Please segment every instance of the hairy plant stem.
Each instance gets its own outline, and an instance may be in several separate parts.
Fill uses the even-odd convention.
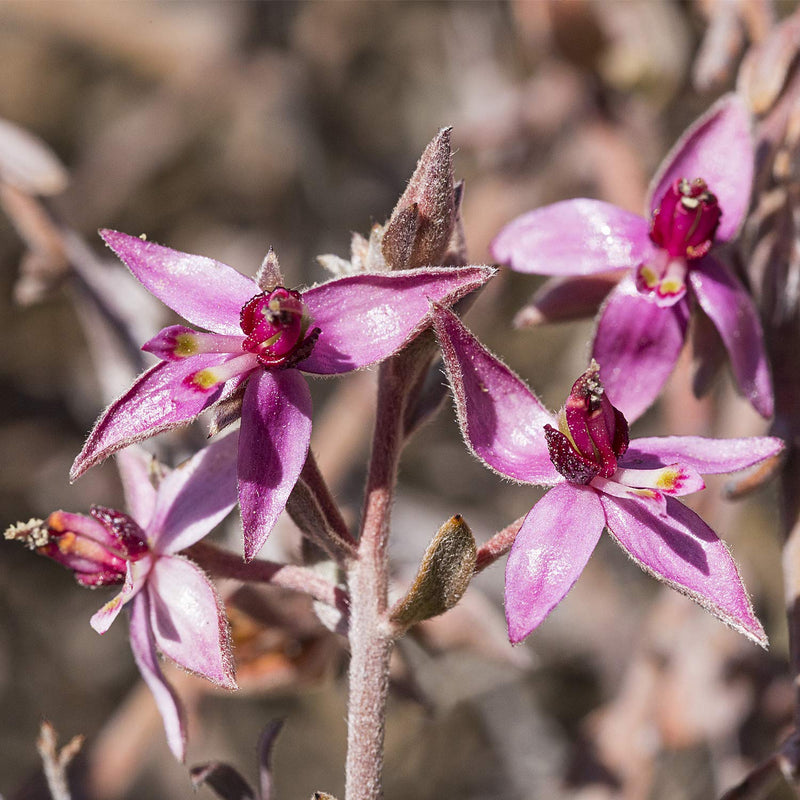
[[[388,691],[389,663],[393,640],[385,619],[388,601],[388,543],[391,507],[402,441],[403,415],[408,381],[404,380],[410,357],[407,351],[385,362],[380,366],[376,420],[360,535],[357,560],[352,564],[348,574],[350,601],[350,645],[348,735],[345,800],[378,800],[382,795],[381,780],[383,757],[386,700]]]
[[[334,585],[313,570],[305,567],[257,559],[247,562],[242,561],[241,555],[223,550],[208,542],[198,542],[183,552],[212,576],[220,578],[228,578],[246,582],[266,583],[306,594],[314,599],[346,612],[348,605],[348,596],[342,589]]]

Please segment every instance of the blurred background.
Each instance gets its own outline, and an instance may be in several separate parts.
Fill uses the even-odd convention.
[[[387,219],[426,144],[442,126],[452,126],[456,178],[465,180],[463,215],[471,263],[488,263],[488,244],[503,224],[530,208],[572,196],[596,196],[640,213],[650,175],[682,129],[733,84],[742,51],[795,9],[795,3],[731,1],[523,2],[11,2],[0,3],[0,117],[41,139],[64,167],[42,156],[32,173],[11,179],[20,162],[13,132],[0,131],[0,179],[10,186],[0,218],[0,383],[0,516],[3,526],[52,512],[123,503],[113,464],[93,470],[70,487],[68,469],[98,413],[146,363],[121,342],[126,334],[141,343],[174,318],[103,251],[96,229],[115,228],[254,273],[270,245],[276,249],[289,285],[307,285],[329,277],[314,257],[327,252],[349,258],[350,238]],[[773,646],[763,653],[684,598],[658,587],[605,538],[569,597],[522,647],[507,645],[502,612],[502,561],[480,575],[459,608],[423,626],[400,647],[387,723],[386,799],[456,797],[474,800],[533,798],[708,798],[718,795],[778,742],[793,713],[781,595],[780,543],[774,494],[769,488],[737,504],[719,499],[723,481],[715,481],[695,506],[730,544]],[[7,799],[44,797],[35,743],[41,719],[50,719],[65,741],[77,733],[87,737],[75,771],[87,798],[193,797],[187,770],[172,759],[149,694],[141,687],[121,622],[100,639],[87,622],[108,594],[78,589],[68,572],[5,541],[0,544],[0,791]],[[254,781],[256,737],[269,718],[287,718],[274,758],[277,797],[284,800],[343,790],[346,654],[341,640],[317,624],[304,601],[271,590],[250,598],[252,612],[232,611],[242,691],[230,698],[177,671],[169,673],[191,710],[189,765],[215,759],[227,760]],[[528,511],[538,493],[503,482],[474,462],[463,446],[449,404],[407,448],[392,535],[398,586],[412,574],[432,534],[451,514],[463,513],[480,542]],[[558,408],[585,363],[592,320],[515,331],[511,319],[540,281],[504,271],[481,295],[467,318],[473,330],[524,377],[551,408]],[[368,372],[315,384],[314,452],[350,519],[358,520],[375,374]],[[732,390],[727,374],[703,402],[690,396],[687,357],[668,387],[666,399],[638,423],[634,433],[761,434],[767,427]],[[146,445],[174,464],[205,438],[200,427]],[[297,537],[288,522],[273,537],[271,556],[289,557]],[[122,339],[110,334],[99,305],[117,310]],[[238,545],[236,520],[223,536]]]

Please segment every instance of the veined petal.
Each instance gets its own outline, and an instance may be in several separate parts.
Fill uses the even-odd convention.
[[[261,291],[254,281],[226,265],[206,257],[184,253],[126,234],[110,230],[101,230],[100,235],[140,282],[155,296],[191,323],[208,330],[223,334],[241,334],[239,323],[241,308],[248,300]]]
[[[673,498],[667,497],[667,517],[653,517],[640,501],[631,499],[621,500],[603,495],[601,500],[606,516],[606,524],[612,536],[645,571],[693,599],[724,622],[762,646],[766,646],[766,636],[754,613],[735,564],[726,546],[699,516]]]
[[[551,461],[545,437],[544,425],[557,425],[553,417],[520,379],[509,368],[482,346],[451,311],[436,306],[434,313],[434,327],[442,349],[445,365],[454,396],[459,423],[466,442],[476,457],[501,474],[522,482],[547,485],[559,483],[563,480]]]
[[[715,325],[728,352],[734,376],[741,391],[759,413],[766,418],[771,417],[774,411],[773,390],[760,321],[752,299],[740,282],[726,266],[713,257],[705,256],[690,273],[689,280],[699,304]]]
[[[288,369],[274,372],[264,371],[252,377],[248,383],[243,403],[238,462],[239,496],[244,534],[244,551],[246,560],[252,559],[262,547],[284,507],[306,459],[310,439],[312,406],[309,388],[305,378],[296,370]]]
[[[550,490],[529,512],[517,536],[508,558],[505,576],[505,605],[510,641],[516,644],[536,628],[568,592],[583,570],[601,535],[605,522],[603,508],[596,492],[590,488],[563,483]]]
[[[619,468],[613,477],[613,480],[630,487],[651,488],[668,495],[679,496],[690,494],[705,489],[705,484],[701,475],[693,468],[683,463],[674,463],[661,468],[651,469]]]
[[[208,533],[233,509],[237,501],[237,466],[239,435],[238,430],[217,439],[166,476],[160,484],[153,519],[147,531],[155,551],[161,553],[174,553],[192,545]]]
[[[122,484],[126,506],[132,517],[144,531],[147,528],[155,509],[156,491],[150,479],[150,469],[153,456],[143,449],[135,445],[116,452],[116,461]]]
[[[551,275],[584,275],[616,269],[633,269],[653,252],[654,247],[648,236],[648,222],[641,216],[602,201],[581,198],[563,201],[526,213],[508,224],[493,241],[490,250],[495,259],[520,272]]]
[[[213,586],[199,567],[181,556],[163,556],[157,560],[151,572],[146,588],[150,607],[150,624],[158,649],[182,667],[228,689],[238,688],[235,679],[228,624],[221,602]]]
[[[784,447],[783,441],[775,437],[753,437],[733,439],[719,439],[691,436],[670,436],[641,438],[632,440],[628,449],[620,461],[620,466],[630,469],[653,469],[676,463],[693,468],[702,474],[716,474],[733,472],[745,469],[778,454]]]
[[[225,335],[214,333],[199,332],[181,325],[174,325],[163,329],[154,337],[144,344],[141,349],[155,355],[162,360],[175,361],[203,353],[242,353],[243,335]]]
[[[116,596],[109,601],[91,617],[90,623],[93,629],[99,634],[105,633],[117,617],[125,604],[127,603],[139,593],[146,580],[152,564],[151,557],[147,554],[141,561],[132,563],[128,561],[125,581],[121,590]]]
[[[624,415],[628,422],[633,422],[654,402],[675,365],[685,339],[688,321],[688,306],[685,300],[667,308],[662,308],[638,294],[631,276],[626,276],[612,292],[600,313],[592,354],[600,366],[600,376],[610,400]]]
[[[191,422],[203,410],[217,399],[221,387],[212,384],[205,390],[188,382],[200,373],[218,367],[227,356],[210,354],[197,356],[180,362],[161,362],[143,373],[126,392],[105,410],[94,427],[72,467],[70,477],[73,481],[91,467],[118,450],[156,434]]]
[[[709,189],[717,198],[723,213],[716,234],[717,241],[726,241],[734,237],[742,222],[749,205],[754,167],[754,148],[751,131],[751,118],[744,102],[738,95],[731,93],[722,98],[686,130],[662,163],[650,187],[648,205],[651,215],[660,203],[665,193],[675,180],[685,178],[690,181],[700,178],[705,181]]]
[[[338,374],[370,365],[393,355],[430,325],[430,301],[449,306],[487,282],[496,272],[490,267],[460,267],[456,268],[427,268],[384,273],[364,273],[346,276],[312,288],[302,294],[311,318],[311,326],[320,328],[321,332],[309,357],[298,364],[298,368],[306,372],[322,374]]]
[[[132,652],[141,675],[153,694],[164,724],[168,744],[176,759],[183,762],[185,757],[186,737],[185,715],[179,698],[162,673],[150,624],[150,611],[147,593],[141,593],[131,605],[130,624],[130,638]]]

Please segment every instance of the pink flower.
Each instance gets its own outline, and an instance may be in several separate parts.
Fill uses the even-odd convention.
[[[180,761],[185,757],[185,719],[179,699],[161,671],[157,650],[186,669],[230,690],[236,688],[227,617],[217,591],[201,569],[179,553],[209,533],[235,506],[237,497],[235,473],[238,433],[224,436],[166,475],[155,490],[150,480],[150,456],[134,447],[121,452],[117,456],[130,514],[95,506],[87,516],[57,510],[43,523],[35,521],[10,529],[5,537],[22,539],[37,550],[73,570],[79,583],[90,586],[122,583],[122,591],[92,616],[91,626],[102,635],[126,605],[130,611],[130,640],[134,659],[161,712],[170,749]]]
[[[72,480],[117,450],[148,437],[194,420],[203,410],[220,401],[240,402],[241,432],[238,462],[239,498],[243,522],[245,557],[249,560],[260,550],[284,506],[305,461],[311,432],[311,396],[302,372],[325,375],[343,373],[371,365],[397,352],[429,325],[429,299],[448,306],[486,282],[495,272],[486,267],[427,268],[391,273],[363,273],[345,277],[299,292],[257,281],[209,258],[182,253],[124,234],[106,230],[100,234],[144,286],[179,314],[210,333],[179,326],[165,328],[143,347],[163,360],[140,376],[130,389],[110,405],[100,417],[72,468]]]
[[[749,205],[754,163],[749,113],[737,95],[727,95],[686,131],[658,170],[649,192],[649,220],[604,202],[587,199],[567,200],[527,213],[506,226],[492,243],[493,257],[518,271],[558,276],[534,301],[546,308],[552,292],[578,309],[597,300],[599,277],[611,269],[623,275],[601,308],[592,355],[604,367],[604,385],[612,401],[633,421],[656,399],[684,344],[692,302],[696,302],[715,325],[726,348],[738,387],[764,418],[773,414],[773,394],[760,323],[750,296],[729,267],[715,256],[714,249],[736,237]]]
[[[510,553],[506,570],[506,612],[511,642],[519,642],[535,629],[568,592],[584,568],[604,528],[645,571],[700,603],[723,621],[763,646],[767,637],[754,614],[736,567],[725,545],[702,519],[675,498],[705,488],[701,475],[744,470],[781,451],[782,441],[769,437],[723,440],[687,436],[629,439],[627,421],[604,392],[596,363],[575,383],[563,411],[554,418],[511,370],[486,350],[463,326],[453,312],[438,308],[433,322],[441,345],[462,431],[471,450],[486,466],[516,481],[553,487],[528,513]]]

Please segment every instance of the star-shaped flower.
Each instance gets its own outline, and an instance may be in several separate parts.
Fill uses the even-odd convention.
[[[604,384],[612,401],[633,421],[655,400],[676,362],[686,337],[691,297],[713,322],[727,351],[738,387],[764,418],[773,414],[773,395],[761,326],[751,298],[736,276],[713,252],[736,236],[749,206],[754,164],[749,112],[739,97],[729,94],[688,128],[658,170],[649,190],[648,219],[598,200],[576,199],[556,203],[520,216],[501,231],[491,246],[494,257],[516,271],[559,276],[540,296],[546,305],[551,294],[576,305],[596,300],[600,276],[612,269],[624,275],[601,308],[592,355],[604,368]]]
[[[323,375],[344,373],[374,364],[396,353],[430,324],[429,299],[449,306],[487,281],[494,271],[487,267],[425,268],[393,273],[348,275],[298,293],[277,284],[277,262],[269,256],[255,281],[212,259],[180,252],[108,229],[100,234],[146,288],[184,318],[210,332],[200,332],[178,325],[163,330],[143,347],[163,360],[140,376],[129,390],[110,405],[97,422],[73,466],[72,480],[117,450],[142,439],[194,420],[203,410],[222,400],[226,421],[241,413],[241,432],[238,462],[239,496],[243,523],[245,557],[250,560],[260,550],[284,506],[305,461],[311,433],[311,396],[302,372]]]
[[[209,533],[235,506],[237,497],[235,473],[238,433],[222,437],[162,478],[156,490],[150,480],[150,456],[134,447],[121,451],[117,457],[130,514],[95,505],[88,516],[57,510],[43,522],[36,520],[8,529],[5,537],[24,541],[41,554],[52,558],[73,571],[78,582],[87,586],[122,584],[122,591],[92,616],[91,625],[99,633],[104,633],[126,605],[130,611],[130,644],[137,666],[153,694],[164,722],[169,747],[180,761],[184,758],[186,737],[184,716],[180,701],[160,669],[158,651],[181,666],[225,688],[236,689],[227,617],[215,588],[200,568],[179,553]]]
[[[562,413],[554,417],[508,367],[487,351],[466,329],[452,312],[438,308],[433,319],[455,400],[462,432],[473,453],[488,467],[518,482],[552,487],[527,515],[511,550],[506,569],[506,612],[511,642],[524,639],[563,598],[580,575],[604,528],[645,571],[698,602],[727,624],[764,646],[767,638],[755,616],[729,550],[703,520],[675,498],[705,488],[701,475],[743,470],[781,451],[782,441],[769,437],[726,440],[676,436],[628,440],[628,423],[603,390],[595,362],[575,383]]]

